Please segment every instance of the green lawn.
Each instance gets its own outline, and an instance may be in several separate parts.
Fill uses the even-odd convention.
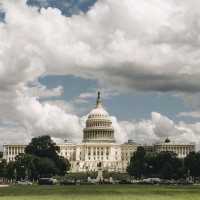
[[[200,199],[200,186],[161,186],[127,185],[90,185],[86,186],[82,185],[80,186],[13,186],[5,188],[0,188],[0,200],[25,200],[29,199],[36,200],[88,200],[92,199],[97,200],[131,200],[129,199],[138,200],[195,200]]]

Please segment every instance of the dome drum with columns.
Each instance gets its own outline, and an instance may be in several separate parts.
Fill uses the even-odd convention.
[[[89,113],[88,118],[86,122],[86,128],[84,128],[83,133],[83,141],[84,143],[93,142],[103,143],[105,142],[114,143],[115,141],[114,134],[114,130],[112,126],[112,122],[107,111],[103,108],[100,97],[100,92],[98,92],[98,95],[96,103],[96,107]]]

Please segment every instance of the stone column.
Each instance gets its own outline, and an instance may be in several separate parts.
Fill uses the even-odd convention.
[[[104,147],[104,160],[106,161],[107,160],[106,157],[106,147]]]

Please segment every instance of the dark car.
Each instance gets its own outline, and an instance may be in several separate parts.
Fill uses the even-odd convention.
[[[60,180],[60,185],[75,185],[76,183],[76,181],[74,180],[62,180],[61,182]]]
[[[128,180],[121,180],[120,179],[119,184],[130,184],[132,183]]]
[[[57,180],[53,178],[40,178],[38,182],[39,185],[55,185],[57,182]]]

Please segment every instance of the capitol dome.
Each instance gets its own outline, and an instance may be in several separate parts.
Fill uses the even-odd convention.
[[[103,118],[104,116],[105,118],[109,117],[109,115],[107,111],[103,108],[100,102],[98,102],[95,108],[92,110],[91,111],[89,114],[88,118],[92,118],[99,117]]]
[[[103,107],[102,104],[100,97],[100,92],[98,92],[98,95],[95,108],[91,110],[86,121],[86,128],[84,128],[83,133],[83,142],[115,142],[114,135],[114,130],[112,126],[112,122],[108,113]]]

